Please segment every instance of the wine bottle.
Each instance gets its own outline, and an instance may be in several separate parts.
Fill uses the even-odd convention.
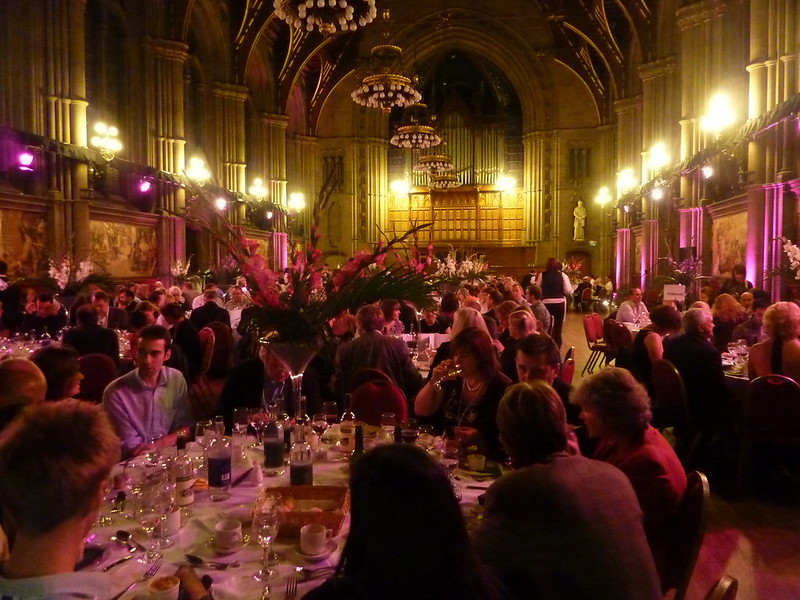
[[[232,459],[232,450],[230,442],[222,435],[216,433],[206,450],[208,471],[209,498],[213,501],[223,501],[228,499],[230,493],[231,481]]]
[[[303,428],[296,428],[296,440],[291,449],[289,462],[290,466],[290,483],[292,486],[299,485],[313,485],[313,454],[310,445],[306,442]]]
[[[186,454],[186,446],[187,442],[185,436],[181,435],[177,437],[177,453],[172,465],[173,472],[176,484],[176,503],[181,509],[182,520],[192,516],[191,506],[194,501],[194,493],[193,486],[195,478],[195,473],[191,458]]]
[[[353,451],[354,447],[354,429],[356,425],[356,416],[352,410],[352,394],[345,394],[345,409],[340,420],[340,445],[342,452],[349,453]]]
[[[351,468],[361,459],[366,452],[364,448],[364,431],[362,425],[355,425],[354,445],[354,449],[350,459],[350,464]]]
[[[263,431],[264,457],[264,464],[267,469],[267,474],[271,476],[283,474],[285,447],[285,441],[283,425],[282,421],[279,419],[279,415],[273,412],[270,417]]]

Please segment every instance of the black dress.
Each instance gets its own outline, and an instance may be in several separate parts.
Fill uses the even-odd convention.
[[[645,345],[645,339],[651,334],[656,332],[650,329],[643,329],[639,331],[634,339],[631,349],[630,362],[630,369],[635,378],[646,387],[647,391],[652,395],[652,365],[648,351]]]

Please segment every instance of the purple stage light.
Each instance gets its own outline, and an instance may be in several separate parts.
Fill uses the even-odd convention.
[[[145,193],[149,192],[152,186],[151,182],[147,180],[141,180],[138,186],[139,190],[141,193]]]
[[[18,161],[20,170],[29,171],[33,170],[32,166],[34,159],[34,155],[31,153],[26,151],[18,155]]]

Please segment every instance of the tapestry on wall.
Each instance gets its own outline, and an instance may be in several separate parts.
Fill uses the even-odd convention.
[[[730,276],[734,264],[745,262],[747,235],[747,215],[745,211],[737,214],[718,217],[713,220],[712,229],[712,258],[711,273],[715,275],[723,275]]]
[[[131,277],[152,276],[155,272],[157,252],[156,232],[152,227],[104,221],[90,220],[90,238],[91,258],[96,265],[116,277]]]
[[[7,209],[0,209],[0,258],[8,264],[9,275],[13,279],[20,277],[34,277],[37,273],[48,270],[48,263],[46,249],[46,223],[44,215],[32,212]]]

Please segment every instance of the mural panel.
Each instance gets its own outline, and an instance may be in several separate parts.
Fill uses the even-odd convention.
[[[747,215],[745,211],[731,215],[721,216],[714,219],[712,225],[712,258],[711,273],[715,275],[730,275],[734,264],[740,263],[744,264],[745,260],[747,239]]]
[[[155,272],[157,252],[156,232],[154,227],[95,220],[90,220],[90,254],[94,263],[116,277],[133,277],[152,276]]]
[[[48,270],[48,261],[46,251],[46,220],[43,214],[26,211],[6,209],[0,209],[0,258],[8,263],[10,279],[21,277],[33,277],[39,272]]]

